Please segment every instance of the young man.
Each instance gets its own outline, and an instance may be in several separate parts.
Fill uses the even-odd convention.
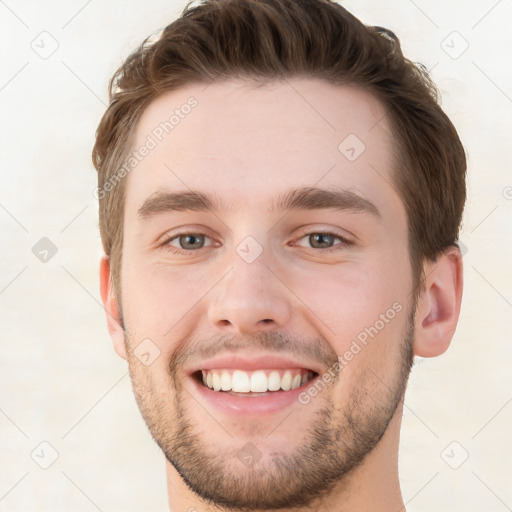
[[[166,457],[169,504],[171,511],[283,510],[404,511],[398,476],[397,459],[404,393],[414,356],[438,356],[448,348],[458,321],[462,291],[462,262],[457,240],[465,198],[465,154],[454,127],[435,101],[435,88],[425,72],[403,57],[397,37],[386,29],[365,26],[342,7],[327,0],[212,0],[190,7],[152,43],[147,41],[119,68],[112,79],[110,104],[99,126],[93,156],[97,170],[101,233],[105,252],[100,268],[101,294],[115,351],[127,360],[137,403],[152,435]]]

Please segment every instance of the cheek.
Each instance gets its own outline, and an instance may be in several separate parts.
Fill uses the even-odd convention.
[[[166,378],[166,382],[159,382],[167,390],[171,383],[169,373],[169,363],[173,360],[176,350],[198,335],[200,322],[196,319],[207,314],[205,297],[212,286],[218,279],[212,269],[196,269],[192,272],[185,270],[184,266],[179,268],[162,265],[134,265],[124,268],[123,297],[123,312],[126,327],[130,332],[134,350],[145,340],[150,353],[158,355],[147,369],[153,374],[153,378]]]
[[[302,298],[306,306],[327,326],[328,337],[344,342],[353,338],[366,327],[373,325],[390,309],[388,316],[395,316],[396,311],[392,309],[395,302],[403,306],[405,286],[402,282],[402,291],[396,286],[398,279],[388,273],[389,277],[382,270],[360,265],[342,266],[337,268],[333,267],[327,273],[324,268],[316,274],[310,270],[303,277],[295,276],[295,284],[293,288],[297,295]],[[394,309],[401,309],[397,305]]]
[[[389,343],[398,345],[405,314],[409,279],[409,269],[406,250],[398,254],[397,245],[391,245],[385,251],[376,248],[365,255],[364,261],[348,261],[333,265],[323,264],[306,261],[296,265],[277,265],[276,270],[292,291],[288,291],[278,286],[272,288],[283,295],[278,298],[293,303],[293,318],[297,325],[308,323],[327,340],[338,355],[342,355],[348,350],[357,351],[357,347],[351,349],[355,340],[363,349],[358,353],[357,359],[363,361],[369,356],[378,361],[389,348]],[[198,319],[207,316],[209,303],[215,294],[214,286],[230,267],[219,266],[219,261],[194,265],[170,266],[161,261],[150,265],[134,258],[131,265],[123,266],[123,312],[129,327],[133,331],[137,341],[149,338],[157,344],[162,354],[161,360],[169,360],[180,341],[197,335],[199,326],[208,327]],[[401,307],[402,312],[397,312],[396,303]],[[175,340],[170,347],[169,339]]]
[[[165,327],[170,328],[188,313],[190,309],[201,300],[216,279],[212,278],[212,271],[198,266],[191,270],[184,266],[147,265],[142,264],[135,264],[124,271],[123,278],[123,299],[125,316],[131,319],[133,324],[139,326],[151,326],[163,336]]]
[[[308,272],[307,280],[298,279],[294,290],[308,307],[300,313],[314,323],[335,351],[343,368],[347,379],[358,379],[362,368],[373,368],[377,374],[390,375],[395,372],[396,359],[401,347],[408,308],[407,297],[407,280],[381,267],[354,267],[341,266],[329,272],[322,268],[322,275]]]

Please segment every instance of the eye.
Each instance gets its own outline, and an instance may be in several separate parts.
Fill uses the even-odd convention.
[[[329,232],[312,232],[305,235],[298,240],[301,240],[307,238],[308,243],[312,246],[313,249],[318,249],[327,252],[331,252],[341,250],[345,247],[352,245],[352,242],[341,236],[335,233]],[[342,242],[335,245],[332,245],[336,239]]]
[[[204,247],[205,239],[210,239],[206,235],[201,233],[184,232],[173,235],[165,240],[162,245],[168,249],[171,252],[178,254],[185,254],[188,252],[200,250]],[[179,244],[177,246],[173,244]]]
[[[212,245],[211,243],[205,245],[205,240],[211,240],[208,236],[202,233],[187,232],[183,232],[172,235],[165,240],[161,245],[173,254],[185,254],[199,250]],[[311,232],[302,236],[299,241],[307,238],[308,243],[311,245],[310,249],[316,249],[325,252],[333,252],[351,246],[353,243],[342,236],[331,232]],[[336,240],[339,240],[341,243],[333,245]]]

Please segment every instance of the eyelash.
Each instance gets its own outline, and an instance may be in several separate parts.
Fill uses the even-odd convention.
[[[324,231],[313,231],[311,232],[305,233],[297,240],[300,240],[307,236],[314,234],[326,235],[330,235],[341,241],[341,243],[328,248],[309,248],[310,250],[318,252],[331,253],[340,250],[344,247],[348,247],[354,244],[350,241],[334,232]],[[179,248],[169,245],[172,241],[182,236],[191,235],[198,235],[210,238],[206,234],[198,232],[182,232],[174,234],[166,239],[162,244],[162,247],[174,254],[183,255],[187,255],[194,252],[198,252],[207,247],[201,247],[200,249],[192,250],[179,249]]]

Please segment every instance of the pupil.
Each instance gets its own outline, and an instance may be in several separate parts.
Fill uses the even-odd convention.
[[[330,240],[333,236],[328,234],[317,233],[317,234],[310,235],[310,242],[313,242],[312,246],[317,243],[322,246],[329,245]],[[185,245],[191,245],[192,247],[196,247],[202,243],[201,239],[202,235],[197,236],[195,235],[185,235],[180,238],[185,241]],[[196,243],[189,241],[196,239]],[[185,248],[183,243],[181,243],[182,248]]]
[[[194,235],[185,235],[181,237],[181,238],[185,240],[185,245],[189,244],[190,239],[195,239],[199,240],[199,237]],[[192,241],[191,245],[194,246],[201,245],[201,242],[194,244]],[[181,244],[183,249],[188,247],[183,247],[183,244]]]
[[[328,240],[327,243],[324,239],[324,238],[328,238],[328,239],[332,237],[331,235],[327,234],[317,233],[319,234],[314,234],[310,236],[315,243],[319,241],[320,245],[330,244]]]

